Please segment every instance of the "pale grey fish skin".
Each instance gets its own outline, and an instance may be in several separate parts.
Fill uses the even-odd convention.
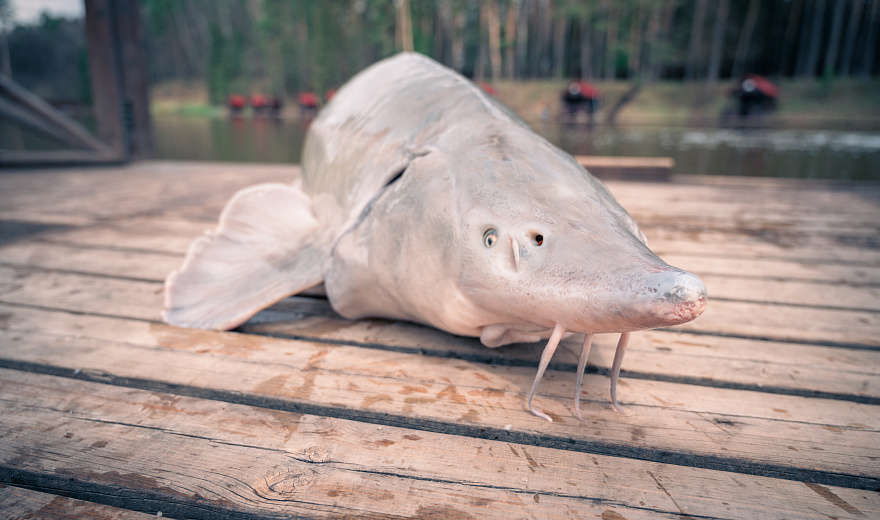
[[[344,86],[311,126],[303,152],[303,189],[311,195],[318,219],[329,230],[339,230],[323,267],[324,284],[332,307],[346,318],[383,317],[421,322],[460,335],[479,336],[488,347],[547,338],[557,323],[572,333],[626,332],[684,323],[698,317],[706,307],[707,287],[694,275],[668,265],[651,252],[639,227],[599,181],[584,170],[572,157],[541,138],[473,84],[448,69],[417,54],[401,54],[370,67]],[[491,248],[484,245],[484,234],[491,229],[497,230],[497,241]],[[401,170],[406,170],[398,180],[384,188]]]
[[[586,333],[578,367],[585,367],[593,333],[621,332],[612,368],[612,405],[620,412],[615,388],[630,331],[675,325],[695,319],[706,308],[707,288],[696,276],[666,264],[648,248],[642,231],[605,188],[570,156],[547,142],[476,86],[449,69],[417,54],[402,54],[369,67],[345,85],[311,125],[304,147],[302,184],[267,183],[238,191],[224,209],[217,228],[193,242],[181,267],[166,278],[164,319],[173,325],[213,329],[233,329],[273,302],[323,283],[332,308],[346,318],[381,317],[421,322],[458,335],[476,336],[488,347],[549,338],[528,398],[528,408],[540,418],[553,419],[533,406],[536,389],[561,338],[570,333]],[[574,395],[575,414],[579,417],[580,372]]]

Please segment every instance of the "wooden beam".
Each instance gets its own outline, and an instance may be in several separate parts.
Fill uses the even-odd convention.
[[[27,126],[47,134],[73,147],[96,151],[105,154],[111,154],[111,149],[76,122],[6,76],[0,75],[0,116],[5,116]]]
[[[125,158],[141,159],[151,157],[153,153],[152,133],[149,113],[144,54],[140,26],[140,8],[136,0],[85,0],[86,22],[91,83],[99,137],[110,145],[115,152]]]
[[[58,166],[92,164],[121,163],[124,159],[109,151],[105,153],[89,150],[0,150],[0,164],[7,166]]]
[[[576,160],[592,174],[602,179],[668,181],[675,163],[673,159],[668,157],[625,157],[603,156],[575,156]]]
[[[16,123],[21,127],[32,131],[54,140],[61,145],[76,146],[68,140],[66,134],[44,120],[18,105],[0,96],[0,120],[4,119]]]
[[[116,21],[120,37],[120,52],[122,60],[122,76],[123,92],[125,97],[123,106],[124,120],[130,125],[127,129],[132,159],[147,159],[154,156],[154,148],[151,117],[149,107],[149,86],[145,53],[139,0],[123,0],[116,2]]]

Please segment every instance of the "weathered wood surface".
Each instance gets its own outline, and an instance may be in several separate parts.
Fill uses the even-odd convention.
[[[156,519],[156,515],[135,512],[127,509],[123,509],[31,490],[24,488],[0,484],[0,519],[5,520],[21,519],[36,520],[75,520],[87,518],[97,520],[141,520]]]
[[[13,172],[0,175],[0,221],[45,224],[47,231],[0,240],[0,478],[0,517],[51,517],[64,508],[94,517],[133,518],[162,511],[166,517],[445,518],[870,518],[880,516],[880,193],[879,186],[750,179],[675,178],[670,184],[610,183],[611,191],[642,225],[653,247],[672,263],[701,274],[710,290],[708,313],[688,326],[635,334],[625,364],[618,395],[629,416],[616,415],[609,404],[608,375],[615,337],[599,336],[592,352],[582,394],[583,424],[573,417],[571,398],[578,345],[576,338],[563,343],[538,391],[537,404],[555,419],[550,424],[527,413],[524,403],[542,345],[520,345],[494,349],[420,325],[382,320],[344,321],[319,297],[293,297],[278,303],[234,332],[187,331],[160,323],[162,279],[178,265],[191,240],[210,227],[233,191],[257,182],[294,179],[296,167],[189,163],[144,163],[124,168]]]

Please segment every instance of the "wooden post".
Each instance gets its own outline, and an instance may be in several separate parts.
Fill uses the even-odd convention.
[[[146,72],[146,60],[144,54],[139,1],[135,0],[85,0],[86,22],[91,83],[98,135],[122,159],[143,159],[153,156],[153,146]]]

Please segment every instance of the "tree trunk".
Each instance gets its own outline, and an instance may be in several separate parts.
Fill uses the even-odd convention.
[[[181,20],[181,16],[185,14],[177,9],[172,9],[171,17],[175,25],[175,30],[178,36],[178,40],[183,50],[190,76],[203,77],[202,68],[198,58],[198,53],[195,47],[192,37],[185,20]]]
[[[838,56],[840,37],[846,4],[846,0],[835,0],[835,7],[832,21],[832,25],[829,44],[825,57],[825,62],[823,68],[823,77],[831,77],[834,73]]]
[[[544,39],[543,6],[545,0],[533,0],[531,16],[529,18],[532,28],[532,36],[529,41],[529,54],[526,63],[529,77],[533,78],[541,76],[541,63],[544,57],[543,53],[544,47]]]
[[[505,77],[513,80],[516,68],[517,33],[518,17],[520,5],[520,0],[510,0],[507,13],[505,25],[504,43],[505,53]]]
[[[501,30],[498,0],[485,0],[480,6],[485,18],[488,31],[489,47],[489,59],[492,79],[497,81],[501,76]]]
[[[660,34],[656,40],[663,43],[665,47],[672,39],[672,30],[673,16],[676,9],[676,2],[670,1],[663,10],[662,19],[660,27]],[[652,47],[650,77],[652,81],[660,78],[666,63],[666,54],[664,49],[659,44]]]
[[[880,0],[873,0],[872,3],[870,16],[868,20],[868,31],[865,40],[865,52],[863,56],[860,77],[866,79],[870,78],[873,70],[874,55],[877,43],[875,42],[877,33],[876,29],[880,15]]]
[[[565,75],[566,63],[566,38],[568,31],[568,18],[561,16],[557,12],[555,24],[553,22],[553,40],[552,77],[560,78]]]
[[[478,46],[477,53],[474,64],[473,73],[473,80],[478,83],[482,83],[485,79],[484,73],[485,69],[486,53],[486,46],[481,43]]]
[[[463,32],[465,21],[465,13],[460,10],[453,13],[452,44],[452,59],[453,69],[460,73],[463,69],[464,65],[464,55]]]
[[[528,57],[529,21],[529,15],[531,4],[531,0],[518,0],[519,10],[517,22],[516,37],[516,59],[514,65],[514,76],[518,78],[522,78],[527,75],[526,64]]]
[[[606,2],[607,10],[607,16],[608,26],[606,30],[606,55],[604,77],[605,80],[614,80],[616,75],[617,38],[617,29],[618,21],[616,15],[615,2]]]
[[[637,54],[634,66],[634,73],[639,78],[646,75],[641,71],[646,70],[649,81],[655,79],[656,65],[660,57],[660,48],[663,37],[663,33],[666,10],[669,6],[663,6],[669,2],[656,2],[652,8],[650,18],[645,36],[646,48],[643,65]]]
[[[717,83],[720,78],[722,55],[723,45],[729,9],[729,0],[719,0],[716,16],[713,26],[713,35],[711,48],[709,69],[707,77],[707,81],[711,83]]]
[[[791,53],[800,23],[800,19],[802,15],[804,0],[794,0],[789,13],[789,17],[784,39],[782,56],[780,65],[781,73],[784,76],[787,70],[792,70],[792,73],[796,72],[789,66],[791,59]]]
[[[853,59],[853,55],[856,37],[858,33],[861,19],[861,13],[863,2],[860,0],[853,1],[853,3],[847,30],[846,37],[840,64],[840,76],[849,76]]]
[[[806,74],[811,77],[816,75],[822,38],[824,16],[825,0],[816,0],[814,7],[814,13],[812,22],[812,28],[810,32],[810,41],[808,59],[806,65]]]
[[[694,19],[691,32],[685,72],[685,81],[692,81],[696,79],[702,64],[702,59],[703,39],[702,35],[707,3],[707,0],[696,0]]]
[[[581,22],[580,44],[581,46],[580,50],[581,72],[580,76],[582,80],[589,80],[592,76],[592,49],[591,40],[592,36],[591,31],[591,25],[589,19],[584,18]]]
[[[2,63],[2,67],[0,67],[0,72],[8,78],[12,78],[12,74],[10,56],[8,42],[7,32],[4,28],[0,34],[0,63]]]
[[[750,1],[744,25],[737,47],[732,74],[733,78],[738,78],[744,75],[748,70],[750,64],[749,57],[752,39],[760,10],[760,0],[750,0]]]
[[[444,64],[450,65],[451,63],[446,54],[446,48],[445,44],[448,36],[449,27],[449,4],[446,2],[440,2],[437,6],[437,10],[434,22],[434,33],[432,53],[435,59]]]
[[[516,43],[516,61],[514,65],[514,75],[518,78],[524,78],[527,74],[528,46],[529,34],[529,15],[531,7],[531,0],[521,0],[520,5],[520,11],[517,22]]]
[[[404,52],[411,52],[414,50],[412,25],[411,18],[411,12],[409,0],[398,0],[397,17],[397,27],[399,48]]]
[[[624,106],[636,98],[642,87],[642,83],[637,81],[632,85],[628,91],[624,93],[621,97],[609,111],[605,122],[610,125],[614,125],[616,122],[616,118]]]
[[[799,78],[807,75],[807,64],[809,57],[809,47],[808,43],[812,17],[814,11],[810,3],[817,0],[804,0],[805,4],[802,14],[797,47],[798,50],[794,76]]]
[[[542,24],[541,30],[542,34],[542,49],[540,61],[540,77],[544,78],[551,77],[553,73],[553,66],[554,62],[553,57],[554,43],[553,32],[554,24],[552,16],[552,9],[551,0],[542,0],[543,5]]]
[[[640,61],[642,38],[642,12],[645,6],[639,5],[632,10],[632,20],[630,26],[630,34],[628,64],[629,76],[636,75],[640,72]],[[653,42],[650,32],[650,25],[654,23],[654,18],[652,17],[649,27],[648,41]],[[656,3],[653,12],[655,15],[660,6]]]

